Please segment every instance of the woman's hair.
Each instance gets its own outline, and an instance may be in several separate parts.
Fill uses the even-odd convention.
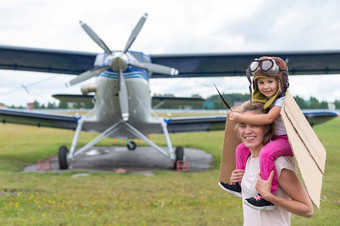
[[[252,104],[249,100],[248,102],[246,102],[240,106],[239,111],[240,113],[249,112],[249,111],[253,112],[257,114],[265,114],[269,111],[263,108],[264,104],[259,102],[252,102]],[[264,145],[268,143],[270,141],[274,134],[274,123],[272,123],[268,125],[264,125],[267,129],[267,131],[265,135],[264,134],[263,145]],[[239,124],[241,123],[237,123],[236,128],[238,132]]]

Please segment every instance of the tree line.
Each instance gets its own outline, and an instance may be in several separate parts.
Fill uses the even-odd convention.
[[[324,101],[320,101],[316,98],[314,97],[310,97],[308,101],[304,99],[299,96],[294,96],[295,100],[301,109],[328,109],[328,102]],[[235,93],[231,94],[222,94],[222,95],[229,105],[233,106],[233,105],[238,103],[240,102],[244,102],[250,99],[250,94],[242,94]],[[215,109],[220,109],[225,108],[221,100],[220,99],[219,95],[213,95],[208,98],[207,101],[211,101],[214,103]],[[336,100],[333,104],[335,105],[336,109],[340,109],[340,99]]]

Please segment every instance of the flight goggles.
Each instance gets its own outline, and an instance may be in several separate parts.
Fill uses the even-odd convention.
[[[271,75],[271,76],[276,75],[279,71],[283,71],[285,70],[280,70],[279,66],[276,63],[270,56],[268,59],[258,60],[260,59],[255,59],[250,63],[248,68],[251,73],[254,74],[259,70],[261,70],[264,74]]]

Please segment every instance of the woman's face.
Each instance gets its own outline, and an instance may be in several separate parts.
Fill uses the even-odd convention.
[[[260,151],[263,145],[264,136],[266,135],[267,131],[267,127],[263,125],[259,126],[245,123],[240,123],[238,129],[238,133],[241,140],[245,145],[247,147],[251,150],[254,151]],[[252,111],[248,111],[241,114],[247,115],[251,115],[258,114]]]

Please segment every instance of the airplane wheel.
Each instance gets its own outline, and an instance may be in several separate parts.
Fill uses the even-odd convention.
[[[62,146],[59,148],[58,155],[59,165],[60,169],[68,169],[69,165],[69,162],[67,157],[68,153],[68,148],[66,146]]]
[[[134,141],[129,141],[131,142],[128,142],[126,146],[127,146],[128,150],[133,151],[136,149],[137,145]]]
[[[175,157],[174,169],[177,169],[177,162],[179,161],[183,161],[184,159],[184,150],[182,146],[180,146],[176,148],[175,151],[176,159]]]

